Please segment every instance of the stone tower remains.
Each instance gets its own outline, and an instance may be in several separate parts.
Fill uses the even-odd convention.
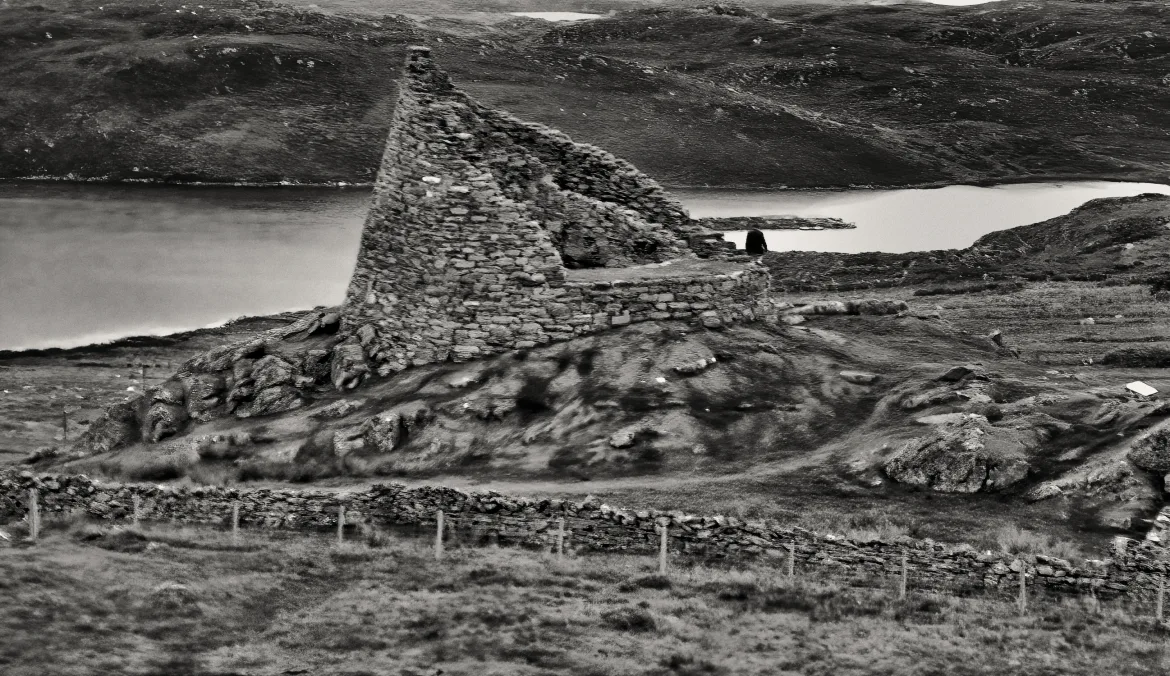
[[[486,107],[452,85],[446,73],[435,67],[428,47],[411,47],[357,260],[342,313],[343,331],[357,335],[367,356],[387,372],[448,359],[461,360],[573,337],[604,324],[629,323],[629,311],[597,319],[604,306],[566,278],[567,269],[629,266],[691,258],[709,242],[678,201],[632,165],[597,148],[574,142],[562,133]]]

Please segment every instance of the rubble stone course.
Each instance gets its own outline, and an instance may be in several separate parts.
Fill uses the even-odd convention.
[[[298,491],[225,487],[177,487],[142,484],[102,484],[81,475],[44,475],[11,471],[0,473],[0,523],[26,517],[30,488],[37,488],[41,514],[81,511],[106,520],[127,522],[133,518],[133,495],[139,495],[141,520],[227,525],[234,503],[239,503],[242,526],[312,530],[335,527],[339,507],[345,505],[346,522],[434,528],[438,511],[443,510],[452,537],[494,539],[503,544],[540,548],[554,547],[559,518],[566,519],[567,547],[575,552],[653,553],[659,545],[658,526],[667,525],[670,550],[699,557],[769,557],[783,563],[792,545],[797,566],[827,567],[849,575],[897,575],[905,554],[912,587],[922,589],[1017,588],[1021,567],[1030,586],[1058,592],[1093,592],[1101,596],[1149,594],[1157,590],[1159,577],[1170,571],[1164,548],[1152,543],[1116,538],[1110,558],[1081,565],[1042,555],[1022,558],[1009,554],[978,551],[968,545],[949,546],[927,540],[859,541],[761,521],[748,522],[728,516],[696,516],[673,511],[619,509],[589,497],[580,502],[512,497],[493,492],[467,492],[440,486],[375,485],[361,492]]]

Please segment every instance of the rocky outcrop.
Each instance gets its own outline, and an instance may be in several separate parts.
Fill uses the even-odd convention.
[[[1019,482],[1028,476],[1029,468],[1026,452],[1035,446],[1033,441],[1015,431],[993,427],[983,416],[969,415],[965,419],[936,427],[929,433],[905,443],[884,465],[885,472],[892,479],[901,483],[925,486],[937,491],[968,493],[999,490]]]
[[[380,453],[389,453],[397,449],[409,438],[416,435],[424,428],[436,419],[435,412],[427,406],[420,404],[411,404],[378,414],[369,420],[363,427],[363,436],[368,448]]]
[[[107,452],[141,440],[144,435],[140,418],[146,405],[145,396],[141,393],[130,396],[127,400],[108,407],[73,446],[73,454],[78,455]]]
[[[1128,459],[1140,468],[1160,474],[1170,473],[1170,425],[1164,424],[1144,435],[1133,443],[1127,455]]]

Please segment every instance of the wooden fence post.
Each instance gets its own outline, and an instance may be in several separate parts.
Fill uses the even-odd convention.
[[[790,581],[794,580],[795,574],[795,563],[794,559],[795,553],[795,542],[793,542],[788,544],[787,575]]]
[[[1021,615],[1026,614],[1027,608],[1026,570],[1026,565],[1022,560],[1019,579],[1019,586],[1018,609]]]
[[[662,525],[661,528],[660,544],[659,559],[659,575],[667,575],[667,559],[668,537],[668,525]]]
[[[443,555],[444,516],[444,513],[441,509],[437,514],[437,523],[434,550],[435,548],[435,556],[436,560],[442,559]]]
[[[29,488],[29,512],[28,516],[29,522],[29,534],[30,540],[35,542],[39,538],[40,525],[39,500],[39,491],[35,488]]]
[[[899,600],[905,600],[907,593],[907,589],[908,567],[907,556],[904,551],[901,557],[901,576],[899,590]]]
[[[232,511],[231,534],[233,546],[239,543],[239,517],[240,505],[239,501],[234,501],[232,505]]]
[[[345,513],[345,506],[340,504],[338,508],[337,527],[337,539],[340,546],[344,541]]]
[[[1157,598],[1156,605],[1156,619],[1158,623],[1162,623],[1164,619],[1164,605],[1165,583],[1165,574],[1161,574],[1159,577]]]
[[[140,520],[140,506],[141,500],[139,495],[135,493],[132,497],[133,509],[132,521],[133,527],[138,528]]]
[[[565,525],[565,517],[560,517],[557,536],[557,555],[559,559],[563,559],[564,555]]]

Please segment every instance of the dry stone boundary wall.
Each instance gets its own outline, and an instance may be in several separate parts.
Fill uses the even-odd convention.
[[[1022,567],[1030,587],[1058,592],[1145,596],[1157,591],[1159,578],[1170,570],[1162,547],[1118,537],[1110,559],[1075,566],[1063,560],[1038,555],[1028,562],[1011,555],[977,551],[968,545],[946,546],[931,541],[903,538],[896,542],[861,542],[766,522],[746,522],[733,517],[688,515],[678,512],[617,510],[590,498],[580,502],[509,497],[495,492],[468,492],[437,486],[409,488],[399,484],[375,485],[362,492],[301,491],[220,487],[176,487],[142,484],[103,484],[80,475],[34,475],[28,472],[0,472],[0,523],[23,519],[28,514],[30,489],[37,489],[41,514],[78,512],[113,521],[131,521],[135,494],[140,498],[140,518],[147,521],[172,521],[181,523],[228,524],[235,503],[243,526],[312,531],[336,526],[339,507],[345,506],[346,523],[433,528],[439,511],[443,511],[450,531],[460,537],[484,537],[505,544],[546,549],[554,546],[560,518],[566,521],[567,547],[578,552],[652,553],[658,549],[658,527],[668,526],[670,550],[687,555],[718,558],[766,557],[785,562],[791,545],[796,565],[803,569],[811,566],[853,576],[898,575],[904,554],[914,587],[961,591],[988,588],[1015,592]]]

